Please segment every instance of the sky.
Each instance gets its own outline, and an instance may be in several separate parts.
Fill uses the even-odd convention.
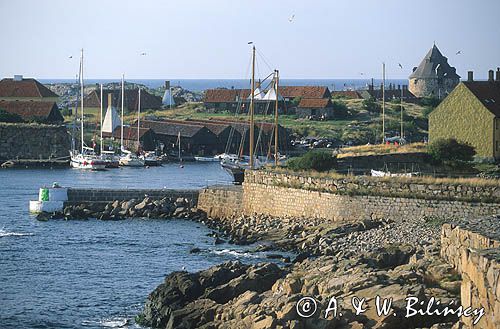
[[[80,49],[84,49],[84,76],[93,79],[120,78],[122,73],[129,79],[229,79],[248,78],[251,48],[247,43],[252,40],[257,48],[258,76],[262,77],[276,67],[283,78],[352,79],[379,78],[382,74],[382,62],[386,63],[387,78],[407,78],[413,67],[418,65],[434,42],[462,77],[466,78],[468,70],[473,70],[478,79],[487,77],[487,71],[500,66],[500,0],[421,0],[415,1],[393,0],[286,0],[165,0],[161,1],[101,0],[0,0],[0,77],[9,77],[15,74],[44,79],[73,78],[78,73]]]

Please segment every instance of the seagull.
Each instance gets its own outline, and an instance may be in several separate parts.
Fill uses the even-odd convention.
[[[290,19],[288,19],[290,23],[294,20],[295,14],[293,14],[288,18]]]
[[[147,55],[146,52],[143,52],[139,55],[143,56]]]
[[[252,42],[254,41],[250,41],[246,44],[250,44],[249,45],[254,43]]]
[[[456,52],[456,55],[460,55],[461,54],[461,50],[460,50]]]
[[[398,63],[399,66],[402,70],[403,68],[403,67],[401,63]]]
[[[71,55],[67,58],[72,59],[74,57]]]

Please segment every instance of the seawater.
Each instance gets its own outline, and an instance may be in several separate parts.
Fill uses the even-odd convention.
[[[164,86],[165,80],[170,80],[172,86],[179,86],[186,90],[195,91],[202,91],[213,88],[250,88],[250,80],[244,79],[182,79],[167,78],[163,79],[126,79],[129,82],[142,84],[150,88],[158,88]],[[364,89],[371,83],[371,79],[281,79],[279,83],[283,86],[327,86],[331,90]],[[85,80],[85,85],[104,83],[119,82],[119,78],[114,79],[89,79]],[[54,83],[75,83],[75,79],[39,79],[39,81],[45,84]],[[408,79],[386,79],[387,84],[403,85],[408,83]],[[383,80],[374,78],[374,83],[377,89]]]
[[[12,169],[0,170],[0,328],[104,328],[109,327],[132,328],[137,327],[132,318],[141,310],[148,294],[171,272],[183,269],[197,271],[225,261],[238,259],[244,262],[256,262],[265,261],[265,254],[252,254],[247,252],[248,248],[225,244],[214,246],[212,238],[206,237],[210,230],[199,223],[179,220],[131,219],[119,221],[78,220],[72,221],[55,220],[40,222],[28,213],[28,202],[37,198],[39,187],[57,182],[63,186],[123,188],[199,188],[216,183],[229,183],[230,178],[217,163],[186,163],[183,169],[174,163],[154,168],[126,168],[95,172],[82,171],[75,169]],[[194,247],[202,249],[202,253],[192,254],[188,253]]]

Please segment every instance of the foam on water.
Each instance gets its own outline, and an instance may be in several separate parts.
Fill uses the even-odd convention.
[[[217,255],[229,255],[238,258],[242,257],[243,258],[260,258],[259,255],[250,253],[248,252],[244,252],[233,250],[228,249],[224,249],[222,250],[213,250],[212,252]]]
[[[9,237],[13,236],[17,237],[28,236],[32,236],[35,234],[31,233],[27,233],[13,232],[6,231],[5,229],[0,229],[0,237]]]

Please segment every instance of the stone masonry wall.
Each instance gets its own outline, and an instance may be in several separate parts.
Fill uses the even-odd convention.
[[[206,212],[209,217],[220,218],[227,218],[235,215],[239,215],[243,214],[243,191],[241,186],[225,186],[217,188],[218,187],[204,189],[200,193],[198,201],[198,208]]]
[[[360,220],[371,218],[380,218],[396,220],[412,217],[430,217],[448,219],[463,219],[500,213],[500,203],[477,203],[458,201],[432,200],[392,197],[368,196],[353,196],[291,188],[260,184],[244,183],[244,196],[243,200],[244,212],[248,214],[258,213],[279,216],[322,218],[335,221]]]
[[[196,204],[198,200],[199,191],[195,190],[183,190],[161,189],[101,189],[79,188],[68,188],[68,202],[81,202],[85,201],[104,202],[111,202],[117,200],[143,199],[147,196],[153,199],[161,199],[165,197],[177,198],[180,197],[192,200],[193,204]]]
[[[344,176],[340,178],[318,177],[313,177],[290,173],[285,173],[266,171],[246,171],[245,176],[245,184],[260,184],[268,186],[276,186],[347,195],[364,195],[411,198],[435,200],[466,201],[482,201],[500,203],[500,184],[493,184],[486,186],[475,186],[458,183],[425,183],[418,180],[410,178],[404,179],[384,178],[360,176]]]
[[[65,157],[69,156],[70,144],[70,136],[67,131],[65,126],[34,124],[18,124],[0,123],[0,160],[27,159],[44,159]]]
[[[491,216],[493,217],[482,218],[456,226],[449,224],[443,224],[441,238],[441,256],[445,259],[460,272],[462,277],[461,292],[461,302],[463,307],[483,307],[485,314],[483,318],[474,328],[496,329],[500,327],[500,216]],[[462,320],[468,327],[472,328],[472,319],[463,317]]]

